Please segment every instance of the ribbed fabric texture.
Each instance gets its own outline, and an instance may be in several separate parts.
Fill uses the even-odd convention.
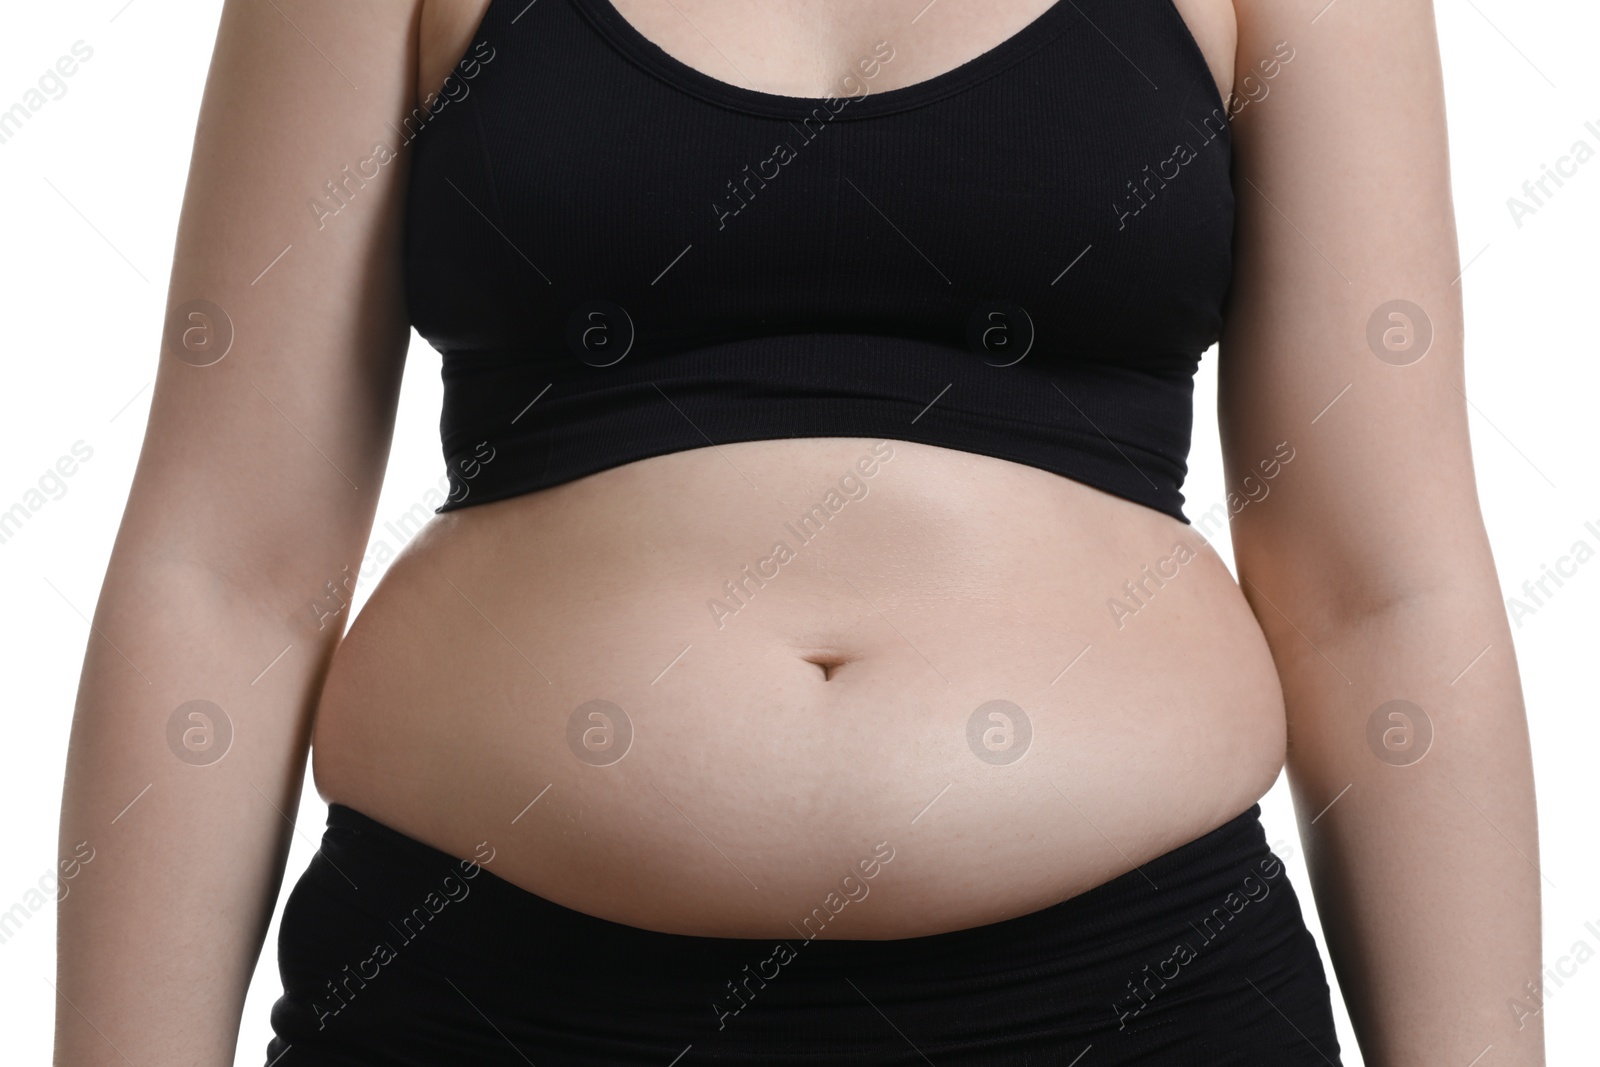
[[[693,1067],[700,1064],[1001,1067],[1072,1063],[1090,1045],[1093,1064],[1119,1067],[1339,1067],[1326,975],[1283,866],[1268,850],[1256,805],[1216,830],[1078,896],[1014,919],[932,936],[870,941],[816,938],[742,939],[663,934],[605,920],[553,903],[341,805],[333,804],[319,851],[289,897],[280,929],[279,962],[285,991],[271,1012],[276,1035],[266,1054],[308,1067],[470,1064],[554,1067]],[[892,887],[880,884],[850,907],[896,907]]]
[[[404,268],[412,323],[443,356],[442,444],[453,490],[441,512],[525,493],[653,455],[737,441],[816,436],[902,439],[994,456],[1055,472],[1187,521],[1182,510],[1196,362],[1220,333],[1232,266],[1231,136],[1206,60],[1170,0],[1062,0],[993,50],[929,80],[880,92],[874,85],[905,51],[890,28],[830,99],[788,98],[722,82],[681,63],[644,38],[605,0],[491,0],[468,56],[488,57],[413,138]]]

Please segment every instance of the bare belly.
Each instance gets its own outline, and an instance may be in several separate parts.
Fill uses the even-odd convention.
[[[1226,567],[1194,530],[1158,512],[1026,465],[913,443],[833,438],[749,442],[655,457],[536,493],[437,516],[390,567],[334,656],[313,735],[318,792],[460,858],[488,842],[492,873],[564,906],[637,927],[716,937],[818,936],[874,939],[923,935],[998,921],[1069,898],[1223,824],[1268,790],[1284,759],[1282,691],[1261,630]]]

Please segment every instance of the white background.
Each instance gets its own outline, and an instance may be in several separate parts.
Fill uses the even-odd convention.
[[[0,855],[0,911],[13,907],[54,867],[62,767],[88,626],[138,454],[149,407],[177,217],[220,3],[96,2],[9,4],[0,38],[0,109],[17,102],[76,40],[95,52],[18,134],[0,146],[0,200],[5,206],[0,302],[6,356],[0,455],[0,511],[16,502],[80,439],[94,454],[0,551],[0,635],[5,682],[0,799],[6,833]],[[1595,471],[1600,374],[1595,325],[1600,159],[1591,161],[1518,228],[1505,202],[1580,138],[1600,150],[1600,10],[1591,2],[1439,0],[1436,9],[1445,66],[1453,171],[1467,320],[1467,384],[1479,488],[1504,592],[1509,597],[1581,539],[1600,550],[1600,480]],[[1581,940],[1600,953],[1600,865],[1595,854],[1596,653],[1600,651],[1600,560],[1595,560],[1514,630],[1533,736],[1543,852],[1546,966],[1553,966]],[[8,1006],[0,1046],[6,1063],[48,1063],[52,1012],[54,907],[46,904],[0,946],[0,1001]],[[444,472],[436,429],[441,398],[437,354],[414,336],[390,464],[375,529],[419,501]],[[1550,1064],[1595,1063],[1600,1032],[1600,962],[1569,962],[1561,986],[1548,985],[1546,1014]],[[1223,495],[1215,417],[1214,352],[1199,373],[1188,512],[1193,517]],[[274,921],[246,1007],[237,1064],[263,1065],[270,1005],[278,993]],[[1262,802],[1269,841],[1279,842],[1314,930],[1318,929],[1284,780]],[[286,888],[308,864],[326,812],[308,777]],[[1347,1065],[1361,1061],[1336,998]],[[1322,2],[1307,0],[1307,37]],[[358,610],[375,581],[357,590]]]

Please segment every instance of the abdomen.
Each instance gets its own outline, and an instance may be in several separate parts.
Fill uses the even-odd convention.
[[[313,765],[321,794],[460,857],[489,841],[496,874],[560,904],[619,922],[668,932],[745,937],[788,935],[863,859],[880,861],[871,885],[890,903],[844,909],[822,937],[907,937],[993,922],[1068,898],[1226,822],[1266,792],[1283,761],[1282,693],[1262,633],[1230,574],[1194,529],[1156,511],[1029,466],[915,443],[814,438],[752,442],[662,455],[542,491],[439,516],[393,564],[337,651],[318,712]]]

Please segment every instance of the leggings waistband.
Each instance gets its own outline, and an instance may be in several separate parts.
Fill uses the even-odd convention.
[[[1066,1062],[1093,1043],[1096,1064],[1338,1064],[1327,984],[1283,865],[1267,847],[1257,804],[1216,829],[1091,890],[1025,915],[962,930],[891,940],[707,937],[657,932],[618,923],[557,904],[336,803],[318,854],[292,891],[280,928],[279,959],[285,992],[273,1008],[274,1055],[293,1049],[280,1067],[474,1062],[589,1067],[678,1063],[919,1064],[929,1057],[943,1067]]]
[[[343,854],[368,874],[351,900],[356,908],[397,923],[421,909],[430,893],[448,909],[476,894],[492,900],[482,908],[458,908],[451,939],[486,955],[514,956],[535,944],[542,950],[577,953],[570,965],[608,973],[623,958],[632,969],[654,958],[681,970],[702,962],[713,972],[783,941],[812,959],[812,967],[855,973],[864,965],[918,967],[944,960],[990,960],[1010,969],[1032,958],[1060,958],[1064,952],[1087,964],[1099,953],[1116,954],[1163,925],[1162,918],[1211,919],[1208,929],[1220,932],[1230,903],[1248,905],[1287,881],[1281,863],[1267,846],[1258,804],[1211,831],[1105,883],[1056,904],[1018,917],[945,933],[887,940],[853,940],[814,936],[822,924],[814,920],[787,938],[741,938],[672,934],[621,924],[564,906],[502,880],[489,869],[453,857],[343,804],[330,805],[322,853],[334,866]],[[417,917],[404,927],[407,932],[418,927]]]

